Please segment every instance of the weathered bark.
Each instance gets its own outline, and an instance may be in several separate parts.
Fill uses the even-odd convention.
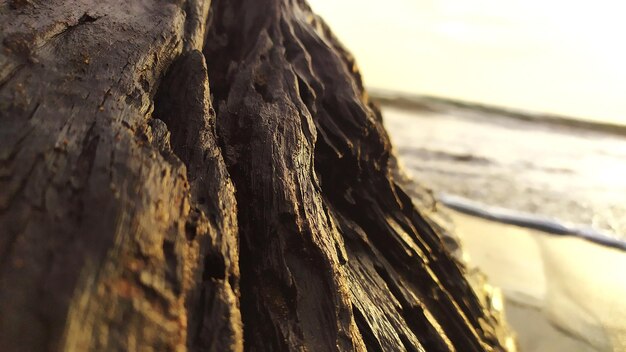
[[[394,181],[390,164],[390,146],[378,109],[369,102],[354,61],[305,3],[291,0],[145,1],[98,0],[62,1],[16,0],[0,5],[0,317],[0,345],[3,351],[84,350],[356,350],[502,351],[506,335],[486,301],[471,289],[459,264],[444,247],[440,237]]]

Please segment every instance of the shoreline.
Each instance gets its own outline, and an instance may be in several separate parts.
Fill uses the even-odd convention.
[[[483,116],[491,116],[535,123],[547,126],[570,128],[580,131],[590,131],[626,137],[626,125],[574,117],[509,108],[493,105],[433,96],[398,92],[369,88],[369,97],[380,105],[412,111],[424,111],[433,113],[448,112],[453,109],[473,112],[483,114]]]
[[[486,282],[502,292],[505,318],[518,337],[519,350],[523,352],[613,352],[626,351],[626,270],[626,233],[625,210],[619,195],[626,191],[626,183],[616,177],[626,170],[619,162],[626,156],[626,140],[616,135],[626,135],[626,127],[619,127],[623,133],[604,134],[607,125],[580,128],[580,122],[564,119],[545,121],[538,115],[515,115],[499,109],[484,109],[426,98],[421,100],[409,99],[408,106],[381,105],[386,126],[395,147],[398,166],[405,178],[418,180],[417,185],[429,185],[410,192],[416,203],[426,215],[436,214],[450,232],[444,231],[442,240],[461,262],[467,263],[469,276],[484,277]]]

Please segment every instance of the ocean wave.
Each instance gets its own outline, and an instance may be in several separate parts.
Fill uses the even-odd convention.
[[[462,197],[443,193],[440,193],[435,196],[440,203],[456,211],[490,220],[522,227],[530,228],[557,235],[566,235],[579,237],[592,242],[617,249],[626,250],[626,241],[589,227],[582,225],[568,224],[555,219],[503,208],[485,205]]]

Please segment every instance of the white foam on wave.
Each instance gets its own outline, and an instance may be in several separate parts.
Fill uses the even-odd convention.
[[[531,228],[553,234],[577,236],[596,243],[615,248],[626,250],[626,242],[618,238],[583,225],[567,224],[555,219],[503,208],[485,205],[469,199],[444,193],[439,193],[436,198],[446,206],[457,211],[470,215],[476,216],[490,220],[513,225]]]

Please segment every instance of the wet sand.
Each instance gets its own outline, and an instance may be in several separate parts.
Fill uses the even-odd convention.
[[[490,283],[501,288],[505,299],[505,313],[508,321],[517,334],[521,352],[549,351],[553,352],[568,351],[626,351],[626,252],[599,245],[572,236],[556,236],[538,231],[489,221],[455,212],[450,210],[451,216],[471,264],[475,265],[487,276]]]

